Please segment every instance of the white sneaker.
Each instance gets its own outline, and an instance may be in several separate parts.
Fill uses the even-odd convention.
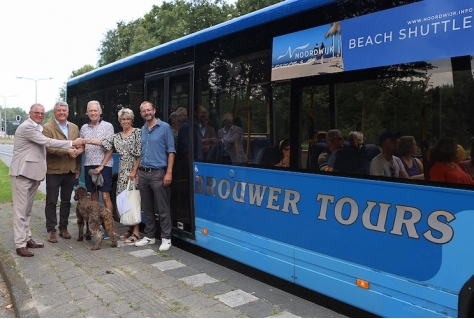
[[[162,238],[162,242],[159,248],[160,251],[166,251],[170,249],[172,245],[171,243],[171,239]]]
[[[149,245],[155,244],[155,240],[156,239],[152,238],[151,239],[145,236],[134,244],[135,246],[139,247]]]

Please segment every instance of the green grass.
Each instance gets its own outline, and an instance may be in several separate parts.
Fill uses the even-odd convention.
[[[0,203],[8,203],[12,202],[12,194],[10,178],[9,173],[9,167],[2,161],[0,161]],[[45,200],[45,196],[46,195],[39,191],[36,194],[35,200]]]

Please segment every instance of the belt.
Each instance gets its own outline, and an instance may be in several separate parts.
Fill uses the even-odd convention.
[[[151,168],[143,167],[139,167],[139,169],[140,171],[149,172],[163,170],[163,168]]]

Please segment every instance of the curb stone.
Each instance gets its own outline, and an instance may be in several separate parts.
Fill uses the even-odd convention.
[[[33,299],[28,288],[21,272],[18,268],[16,263],[7,248],[0,244],[0,271],[1,275],[8,287],[12,301],[16,317],[21,318],[38,318],[39,314],[34,305]]]

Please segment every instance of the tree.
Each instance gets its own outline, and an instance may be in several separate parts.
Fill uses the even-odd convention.
[[[337,56],[341,56],[341,47],[342,43],[340,43],[341,39],[341,26],[339,21],[331,23],[331,28],[330,28],[325,35],[325,39],[332,37],[332,46],[333,58],[335,53],[334,47],[335,43],[334,37],[337,36],[338,42],[338,51]]]
[[[100,55],[100,58],[98,62],[99,67],[113,62],[130,55],[130,48],[134,38],[135,34],[140,22],[140,19],[128,23],[122,22],[124,21],[117,22],[117,29],[107,31],[105,38],[101,42],[101,46],[98,50]]]
[[[282,1],[283,0],[238,0],[237,7],[232,4],[228,4],[226,0],[173,0],[169,2],[164,1],[160,6],[153,6],[150,12],[143,17],[128,23],[121,21],[117,23],[117,29],[108,30],[98,50],[100,57],[97,66],[102,66],[142,51],[168,42],[226,21],[234,17],[243,15]]]
[[[284,1],[282,0],[238,0],[236,5],[237,15],[237,16],[241,16],[258,10],[272,5]]]
[[[95,69],[93,66],[88,64],[89,65],[84,65],[84,66],[77,70],[73,70],[69,78],[70,79],[75,77],[86,73]],[[65,101],[66,99],[66,84],[64,84],[64,86],[60,88],[59,94],[60,100]]]

